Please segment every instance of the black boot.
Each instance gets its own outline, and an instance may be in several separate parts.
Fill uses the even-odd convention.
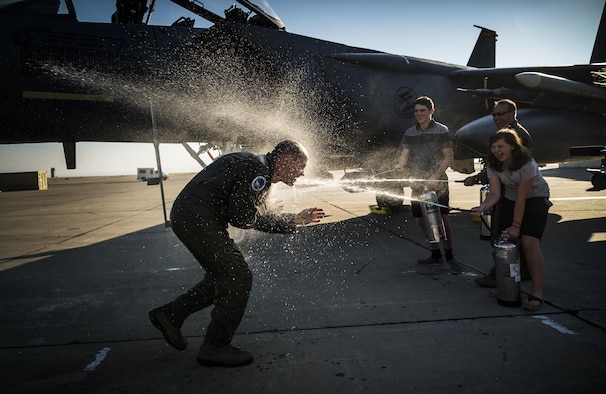
[[[150,320],[155,327],[160,330],[168,343],[175,348],[182,351],[187,347],[187,341],[183,336],[180,329],[181,327],[172,322],[167,311],[166,305],[155,309],[149,312],[149,316]]]

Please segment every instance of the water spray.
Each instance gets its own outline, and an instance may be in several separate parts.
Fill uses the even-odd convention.
[[[366,179],[360,179],[340,180],[339,182],[344,190],[351,193],[364,192],[378,193],[387,195],[391,197],[398,198],[434,205],[441,208],[466,212],[471,212],[471,210],[443,205],[433,201],[426,201],[422,199],[414,198],[403,195],[395,194],[375,189],[369,188],[366,184],[389,182],[397,182],[405,184],[412,182],[435,182],[439,183],[450,182],[463,182],[461,181],[439,180],[406,178],[398,179],[373,179],[374,177]],[[376,174],[375,176],[395,171],[396,170],[390,170]],[[358,173],[349,173],[352,174],[360,174]]]
[[[378,174],[374,174],[370,177],[373,178],[374,178],[380,175],[382,175],[393,172],[397,169],[392,169],[390,170],[389,170],[377,173]]]
[[[371,191],[378,192],[382,194],[388,194],[383,191],[372,190],[367,186],[371,184],[400,183],[404,187],[409,186],[410,183],[415,182],[433,182],[437,183],[460,182],[464,181],[439,180],[412,178],[401,178],[397,179],[391,178],[377,178],[377,176],[389,173],[395,171],[395,169],[390,170],[378,173],[365,178],[360,177],[361,172],[354,172],[346,173],[339,182],[344,190],[351,193],[357,193],[367,191]]]

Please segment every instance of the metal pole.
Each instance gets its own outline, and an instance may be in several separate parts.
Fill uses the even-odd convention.
[[[147,18],[145,24],[148,25],[150,21],[152,13],[154,12],[155,8],[155,0],[150,0],[150,3],[148,7],[148,11]]]
[[[156,160],[157,165],[159,174],[159,181],[161,192],[162,205],[163,209],[165,227],[170,227],[170,223],[167,217],[165,197],[163,183],[163,175],[160,156],[158,135],[155,118],[155,115],[153,103],[150,99],[150,111],[151,115],[154,144]]]

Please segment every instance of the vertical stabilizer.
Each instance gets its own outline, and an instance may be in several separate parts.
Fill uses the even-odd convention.
[[[66,164],[66,168],[69,169],[76,169],[76,143],[71,141],[69,142],[63,142],[63,147]]]
[[[481,30],[471,55],[467,64],[467,66],[479,68],[495,68],[496,59],[496,39],[497,35],[495,31],[480,26],[474,25],[476,27],[480,28]]]
[[[603,10],[598,28],[590,61],[590,63],[597,63],[606,62],[606,2],[603,9]]]

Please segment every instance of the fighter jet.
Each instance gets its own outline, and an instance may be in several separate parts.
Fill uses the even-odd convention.
[[[256,150],[281,138],[299,139],[329,166],[360,166],[375,174],[390,168],[403,130],[415,123],[411,105],[416,97],[427,94],[440,103],[440,120],[449,125],[455,141],[456,171],[472,172],[473,159],[485,155],[487,136],[495,130],[489,115],[493,99],[510,98],[520,103],[519,118],[534,136],[536,160],[546,163],[573,160],[569,149],[597,156],[606,143],[606,127],[603,116],[606,92],[597,78],[606,65],[605,20],[602,16],[591,61],[585,65],[526,68],[495,68],[496,32],[482,26],[468,65],[457,65],[348,46],[290,33],[280,18],[267,9],[247,0],[241,0],[225,9],[223,16],[211,11],[197,0],[171,0],[211,23],[209,28],[196,28],[191,18],[181,17],[168,27],[148,24],[156,2],[143,0],[117,0],[115,13],[104,23],[79,22],[72,0],[7,0],[0,2],[0,120],[0,143],[63,142],[68,168],[76,168],[76,141],[141,142],[170,142],[203,141],[215,146],[254,146]]]

